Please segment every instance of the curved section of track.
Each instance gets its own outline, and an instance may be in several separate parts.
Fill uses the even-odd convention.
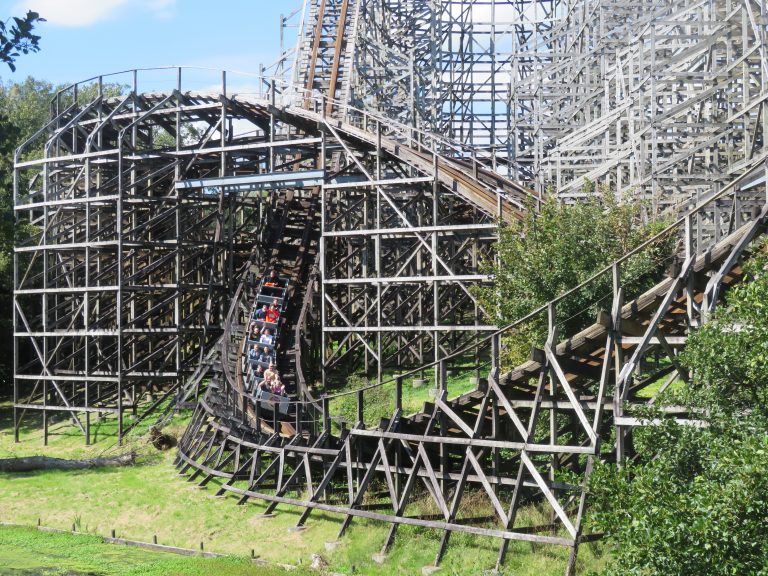
[[[322,98],[308,99],[315,111],[301,109],[307,99],[269,95],[265,98],[186,91],[144,94],[131,92],[119,97],[84,99],[85,91],[75,86],[58,101],[72,101],[58,110],[55,118],[19,149],[18,158],[37,146],[46,149],[44,157],[16,163],[17,183],[28,183],[28,190],[18,190],[16,213],[36,225],[41,233],[17,250],[17,341],[34,353],[16,369],[17,431],[29,410],[74,418],[88,438],[92,414],[116,414],[121,434],[174,395],[188,400],[215,362],[208,352],[225,330],[227,308],[243,264],[254,245],[261,247],[257,268],[267,266],[263,251],[275,247],[264,235],[277,208],[275,202],[289,193],[302,195],[326,185],[336,186],[333,210],[345,212],[344,197],[385,186],[394,219],[382,225],[410,234],[410,245],[424,245],[426,234],[412,221],[409,190],[428,195],[436,185],[454,204],[453,224],[491,223],[499,207],[508,218],[518,208],[507,199],[527,194],[513,182],[476,183],[461,162],[425,150],[442,148],[422,136],[414,149],[410,129],[349,108],[346,123],[325,117]],[[463,276],[468,266],[460,260],[440,271],[450,278]],[[359,243],[340,232],[338,254]],[[302,257],[300,277],[306,278],[314,260]],[[310,217],[318,230],[321,216],[316,209]],[[47,265],[48,277],[40,274],[40,263]],[[140,417],[126,422],[126,414]],[[38,319],[36,310],[48,311]]]
[[[20,175],[46,178],[45,200],[31,192],[23,206],[47,232],[16,251],[30,260],[16,295],[19,310],[35,310],[37,297],[54,311],[37,325],[27,319],[20,337],[47,339],[48,347],[16,377],[18,382],[34,381],[26,409],[38,398],[45,412],[55,410],[49,399],[61,396],[60,412],[114,412],[119,416],[139,403],[141,392],[173,394],[220,333],[213,379],[180,445],[178,466],[202,485],[215,481],[220,492],[270,501],[269,512],[281,503],[303,507],[299,525],[316,509],[343,514],[342,533],[357,516],[380,520],[392,526],[382,548],[389,548],[401,523],[429,527],[443,534],[435,559],[440,560],[454,531],[500,538],[500,563],[511,540],[546,543],[578,548],[586,496],[584,488],[594,457],[624,458],[632,454],[631,429],[648,424],[625,413],[625,404],[644,401],[640,393],[661,379],[662,389],[687,376],[675,359],[691,328],[704,321],[727,287],[741,279],[740,263],[765,228],[764,156],[754,158],[741,177],[704,204],[695,207],[650,242],[560,298],[509,327],[472,342],[456,339],[456,349],[387,381],[343,395],[311,399],[304,370],[319,329],[311,323],[315,264],[319,264],[321,301],[336,315],[321,326],[323,333],[343,329],[370,354],[382,354],[364,338],[370,327],[351,315],[377,308],[371,293],[358,300],[346,296],[363,284],[384,293],[390,284],[440,286],[458,297],[443,311],[436,296],[430,316],[406,294],[390,309],[410,322],[406,328],[439,331],[441,311],[460,319],[479,317],[467,282],[478,280],[474,230],[493,230],[495,218],[515,219],[535,197],[477,163],[439,153],[444,143],[364,112],[348,110],[345,123],[325,116],[321,99],[309,110],[272,100],[178,91],[92,101],[66,109],[43,133],[49,155],[16,165]],[[253,402],[244,385],[240,366],[254,287],[248,273],[260,275],[274,265],[293,279],[279,361],[293,392],[287,417]],[[531,360],[511,366],[505,354],[505,337],[525,333],[527,324],[546,328],[546,338],[535,342]],[[668,277],[631,279],[631,259],[664,253]],[[596,324],[561,317],[565,299],[584,292],[594,297],[584,315],[600,312]],[[550,507],[552,522],[533,526],[517,516],[522,504],[535,501]],[[415,378],[432,380],[432,398],[409,403],[406,394]],[[43,260],[56,269],[55,280],[41,283],[34,262]],[[467,513],[461,499],[471,491],[482,504],[480,516]],[[203,126],[195,143],[183,143],[178,126]],[[175,131],[176,146],[162,146],[153,139],[157,130]],[[374,325],[379,332],[405,332],[403,325]],[[436,253],[443,236],[453,235],[449,251]],[[435,207],[430,219],[419,220],[426,205]],[[328,272],[349,268],[347,277],[331,277]],[[370,205],[384,206],[372,219]],[[385,397],[386,411],[373,412]],[[448,341],[434,338],[437,351]]]
[[[475,364],[464,370],[479,378],[475,389],[451,394],[456,379],[447,370],[460,370],[466,354],[454,354],[383,383],[354,392],[357,417],[340,418],[331,407],[346,395],[293,400],[291,422],[242,426],[235,417],[226,420],[211,402],[202,402],[180,448],[179,467],[204,484],[217,477],[218,494],[232,493],[243,501],[253,497],[269,502],[268,514],[281,504],[305,508],[297,524],[303,525],[315,509],[343,515],[342,535],[357,516],[386,522],[392,527],[381,548],[388,551],[402,523],[431,528],[444,534],[435,558],[439,562],[454,531],[499,538],[499,563],[503,563],[510,540],[518,540],[571,547],[569,570],[573,569],[579,544],[592,536],[582,534],[581,522],[586,502],[586,483],[595,457],[623,459],[632,454],[631,429],[650,424],[626,414],[626,405],[648,402],[645,390],[663,380],[661,390],[688,376],[675,359],[691,328],[701,324],[726,290],[742,278],[740,263],[765,231],[768,208],[764,185],[754,183],[762,169],[762,159],[755,160],[753,168],[712,199],[685,214],[656,237],[583,284],[521,320],[481,341],[469,353],[487,359],[486,370]],[[558,321],[557,308],[569,297],[592,290],[613,277],[613,290],[595,302],[606,302],[595,323],[564,334],[569,319]],[[504,338],[542,321],[549,325],[546,342],[536,342],[530,361],[508,367],[503,352]],[[435,398],[414,411],[407,411],[402,398],[411,379],[428,371],[434,373]],[[668,269],[659,279],[622,277],[633,258],[659,254],[670,251],[661,261]],[[553,522],[534,527],[516,519],[521,505],[533,501],[547,503]],[[463,177],[458,194],[482,204],[488,199],[469,191],[483,183],[481,171],[473,182],[461,167],[437,163],[445,178],[453,178],[452,168]],[[372,426],[365,406],[382,391],[391,391],[391,411]],[[462,512],[461,497],[471,491],[484,501],[489,515],[471,518]],[[420,151],[396,149],[391,152],[424,169]],[[419,512],[425,498],[439,513],[435,516]],[[681,408],[675,415],[683,424],[696,418]],[[558,480],[560,471],[566,470],[579,482]],[[353,130],[349,132],[360,144],[369,139]],[[613,447],[603,444],[608,437],[616,437]],[[549,430],[542,436],[541,427],[549,419]],[[231,404],[248,401],[238,396]]]

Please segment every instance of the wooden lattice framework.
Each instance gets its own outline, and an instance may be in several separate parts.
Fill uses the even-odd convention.
[[[631,431],[636,427],[656,424],[632,414],[633,407],[651,402],[642,391],[663,378],[662,390],[689,376],[676,359],[691,330],[705,320],[728,287],[742,279],[741,262],[766,231],[768,212],[765,158],[750,171],[709,202],[688,213],[644,245],[603,270],[600,274],[512,325],[494,333],[470,349],[469,356],[490,359],[475,390],[457,395],[451,391],[462,374],[449,376],[448,366],[467,356],[466,350],[422,367],[434,369],[435,399],[413,414],[403,410],[403,392],[422,371],[405,372],[393,380],[355,391],[356,417],[340,420],[334,409],[346,394],[294,401],[290,418],[254,413],[233,377],[223,374],[198,408],[180,447],[178,467],[201,485],[216,482],[219,494],[235,494],[242,502],[252,497],[269,502],[266,514],[275,513],[279,504],[304,507],[297,526],[303,526],[315,509],[342,515],[341,536],[358,517],[387,522],[392,526],[381,547],[386,554],[401,524],[419,526],[443,533],[434,560],[439,564],[452,533],[461,532],[499,539],[498,565],[503,563],[512,540],[570,547],[567,574],[575,573],[578,545],[595,537],[582,532],[587,493],[585,489],[595,458],[620,461],[633,454]],[[582,292],[592,294],[605,283],[610,288],[596,321],[575,333],[563,334],[557,309]],[[545,324],[547,338],[526,363],[513,367],[505,364],[505,337],[530,325]],[[649,286],[648,278],[624,278],[628,261],[664,246],[670,251],[668,272]],[[392,414],[376,422],[365,419],[365,406],[370,394],[379,402],[383,393],[391,398]],[[552,520],[533,527],[517,514],[529,502],[540,502]],[[486,503],[491,516],[469,517],[461,513],[461,499],[471,493]],[[233,319],[224,349],[236,352],[241,345],[243,325]],[[667,409],[681,424],[696,424],[696,415],[675,407]],[[426,500],[438,514],[424,514]]]
[[[706,198],[743,173],[750,160],[765,150],[768,117],[763,110],[768,78],[768,55],[766,51],[766,18],[768,6],[764,0],[460,0],[360,0],[353,54],[355,76],[351,79],[349,97],[357,106],[377,109],[405,123],[440,133],[486,157],[511,178],[527,184],[539,194],[551,187],[564,199],[579,199],[585,180],[603,184],[620,193],[647,197],[655,212],[691,198]]]
[[[256,93],[238,95],[224,73],[215,92],[191,90],[185,69],[166,69],[162,90],[142,93],[144,70],[109,79],[125,85],[109,97],[104,77],[66,89],[53,102],[51,120],[16,155],[15,189],[16,217],[31,222],[33,235],[15,250],[15,431],[28,411],[42,411],[45,431],[52,417],[72,417],[90,440],[90,416],[116,414],[120,435],[169,397],[192,398],[205,372],[214,374],[180,446],[178,465],[193,479],[247,499],[302,506],[301,526],[315,508],[344,515],[342,534],[358,516],[392,524],[381,549],[387,552],[401,523],[433,528],[443,534],[436,556],[439,563],[454,531],[498,538],[500,565],[512,540],[570,547],[569,573],[573,573],[581,534],[588,477],[595,457],[621,460],[632,453],[631,430],[651,424],[627,412],[650,382],[688,378],[675,359],[691,330],[703,322],[729,286],[741,280],[741,262],[766,224],[765,1],[747,0],[609,2],[466,0],[407,1],[307,0],[301,24],[290,84],[258,77]],[[674,205],[683,216],[641,250],[669,249],[669,274],[648,284],[623,276],[628,255],[588,282],[501,331],[487,324],[470,286],[487,281],[478,264],[491,254],[495,220],[519,217],[553,183],[564,199],[577,200],[587,179],[648,197],[653,215]],[[289,418],[267,413],[244,392],[240,364],[250,275],[279,260],[297,284],[288,351],[295,393]],[[312,397],[311,364],[326,384],[342,365],[363,368],[376,381],[355,393],[357,416],[342,418],[333,410],[344,396]],[[558,305],[598,282],[611,286],[596,322],[569,332]],[[545,327],[546,337],[521,366],[506,365],[505,338],[528,324]],[[411,415],[404,410],[402,388],[427,377],[435,398]],[[365,421],[366,398],[384,393],[391,396],[392,413],[378,422]],[[534,501],[546,507],[552,521],[531,527],[517,517],[522,505]],[[486,500],[488,517],[465,517],[460,502],[471,491]],[[462,369],[476,380],[474,391],[455,393]],[[431,502],[435,516],[414,508],[415,499]],[[396,366],[400,376],[384,382],[383,371]],[[534,194],[498,173],[529,183]],[[696,418],[678,410],[681,423]]]

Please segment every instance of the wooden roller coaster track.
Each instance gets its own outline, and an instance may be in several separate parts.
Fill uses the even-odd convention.
[[[594,457],[623,459],[631,455],[631,429],[653,423],[631,416],[631,405],[650,401],[642,393],[651,384],[663,379],[662,391],[675,380],[688,377],[675,358],[690,331],[704,320],[727,288],[742,279],[740,263],[765,230],[768,207],[764,186],[744,177],[715,198],[689,212],[648,243],[619,260],[586,283],[485,340],[480,346],[490,365],[475,390],[452,396],[448,367],[465,355],[460,353],[396,377],[393,381],[356,391],[356,419],[341,421],[331,407],[345,394],[297,401],[289,424],[280,428],[243,426],[236,407],[242,403],[235,386],[224,384],[221,390],[235,397],[226,416],[213,404],[212,395],[200,404],[180,448],[179,468],[204,485],[216,477],[218,492],[265,500],[270,514],[279,503],[306,508],[297,525],[303,525],[314,509],[344,515],[341,535],[356,516],[391,523],[391,529],[382,547],[387,552],[401,523],[431,528],[444,533],[435,558],[439,563],[453,531],[500,538],[499,564],[503,563],[510,540],[569,546],[572,550],[568,571],[573,572],[578,545],[594,536],[582,534],[582,519],[586,503],[586,484]],[[561,340],[556,306],[580,290],[590,289],[607,277],[614,286],[609,294],[610,309],[601,311],[596,322]],[[539,320],[548,326],[546,339],[527,362],[510,369],[504,368],[503,337]],[[674,261],[667,276],[649,287],[636,279],[622,279],[622,269],[632,258],[663,245],[672,250]],[[412,414],[403,410],[403,389],[409,379],[427,369],[434,370],[435,399]],[[383,387],[391,391],[391,415],[372,425],[365,418],[366,395]],[[553,523],[541,526],[520,525],[515,521],[521,505],[535,500],[548,503]],[[489,518],[465,518],[459,514],[462,497],[472,490],[484,496],[493,512]],[[421,515],[414,502],[427,497],[439,512],[438,517]],[[580,482],[560,481],[558,473],[567,470]],[[681,423],[696,418],[680,410],[673,414]],[[549,429],[542,436],[541,427],[549,421]],[[611,437],[616,439],[612,446],[603,445]]]
[[[192,421],[180,443],[177,465],[190,479],[241,499],[264,499],[271,514],[281,504],[301,507],[300,527],[315,509],[342,515],[341,535],[360,517],[390,524],[381,551],[389,550],[402,524],[435,530],[442,536],[434,557],[439,564],[454,532],[497,538],[501,566],[512,540],[569,547],[568,575],[574,573],[579,545],[599,535],[582,533],[589,477],[596,458],[620,461],[633,456],[632,429],[656,424],[636,416],[632,408],[648,402],[652,385],[662,391],[688,376],[676,359],[691,332],[705,321],[729,287],[742,280],[742,264],[766,232],[768,177],[763,86],[764,40],[750,2],[738,3],[723,24],[686,3],[663,3],[637,19],[636,44],[615,50],[610,35],[596,39],[606,48],[599,85],[580,96],[583,54],[568,62],[570,41],[592,46],[590,10],[566,11],[565,24],[555,22],[558,2],[539,2],[549,16],[514,28],[522,39],[534,31],[550,40],[513,62],[504,114],[487,114],[499,104],[497,73],[508,73],[493,53],[464,58],[486,45],[464,46],[467,10],[436,15],[421,5],[410,20],[398,2],[310,0],[291,85],[258,77],[258,93],[233,88],[233,74],[220,73],[214,93],[186,87],[186,69],[165,69],[173,88],[141,93],[144,70],[94,80],[62,90],[52,104],[52,119],[16,152],[15,213],[38,231],[15,251],[14,333],[16,338],[14,400],[16,434],[30,411],[41,412],[46,441],[50,420],[71,417],[91,441],[91,417],[116,416],[120,437],[164,404],[195,405]],[[657,204],[682,190],[691,192],[666,212],[674,221],[656,237],[546,305],[502,330],[490,324],[472,288],[489,281],[480,264],[492,255],[498,221],[513,221],[538,205],[547,182],[556,182],[571,201],[589,177],[616,183],[619,190],[636,185]],[[245,332],[255,293],[252,278],[275,266],[292,278],[277,360],[292,393],[286,413],[256,401],[243,380]],[[410,69],[391,82],[410,82],[409,100],[387,89],[365,94],[366,78],[390,74],[380,63],[407,61]],[[365,372],[373,382],[355,391],[333,393],[332,382],[346,377],[343,369]],[[550,521],[533,526],[518,512],[531,502],[545,508]],[[532,333],[530,359],[516,363],[510,342]],[[631,277],[635,257],[659,263],[654,273]],[[529,177],[538,194],[499,173],[499,166]],[[692,78],[685,103],[670,95],[682,77]],[[409,401],[407,391],[426,380],[431,398]],[[481,516],[468,515],[461,503],[469,495],[483,503]],[[680,423],[697,424],[696,415],[675,407],[667,409]],[[491,61],[488,79],[477,83],[472,64]],[[429,70],[432,84],[424,86],[420,66],[429,59],[443,67]],[[105,80],[129,86],[118,96],[106,97]],[[459,26],[461,58],[446,53]],[[647,52],[670,68],[659,71],[643,64]],[[684,26],[710,31],[711,40],[700,42]],[[717,56],[717,37],[737,61]],[[574,297],[590,305],[570,317]],[[725,166],[710,183],[708,163]],[[436,126],[469,145],[429,132]],[[490,138],[485,153],[470,144]],[[370,56],[375,39],[384,53]],[[725,101],[728,117],[716,116]]]

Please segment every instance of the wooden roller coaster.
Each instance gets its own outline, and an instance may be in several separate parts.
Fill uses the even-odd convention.
[[[716,199],[688,213],[647,244],[613,264],[590,281],[512,325],[491,335],[469,354],[458,353],[389,381],[356,391],[357,415],[350,423],[337,419],[331,407],[340,395],[292,402],[292,417],[278,426],[255,426],[238,407],[248,404],[235,382],[218,384],[202,401],[180,446],[179,467],[202,485],[217,477],[219,492],[269,501],[268,514],[280,503],[305,507],[297,525],[303,525],[314,509],[343,514],[342,535],[356,516],[391,523],[382,551],[389,549],[400,523],[421,526],[444,532],[436,557],[439,563],[453,531],[500,538],[499,564],[503,562],[510,539],[568,546],[573,549],[569,570],[573,570],[578,545],[593,536],[580,533],[586,500],[585,484],[595,457],[623,459],[631,455],[631,428],[653,424],[627,414],[633,404],[649,402],[642,390],[663,378],[662,390],[687,375],[675,359],[689,332],[705,318],[725,290],[741,279],[740,259],[747,257],[753,241],[765,232],[767,209],[763,185],[746,191],[738,181]],[[559,341],[557,305],[581,290],[588,290],[607,276],[613,281],[609,310],[601,311],[596,322]],[[671,240],[677,248],[670,274],[646,289],[647,281],[621,279],[622,265],[640,253]],[[504,368],[503,337],[536,320],[548,325],[546,342],[532,353],[532,359],[512,369]],[[490,366],[475,389],[452,397],[447,367],[480,354]],[[415,376],[430,368],[434,371],[435,398],[413,414],[403,410],[403,388]],[[365,419],[366,394],[382,387],[391,391],[391,415],[370,426]],[[518,525],[515,518],[523,502],[545,501],[551,509],[552,524],[538,526]],[[485,496],[495,513],[492,518],[466,518],[459,515],[462,496],[473,490]],[[417,496],[430,498],[439,513],[437,518],[418,513]],[[557,472],[567,470],[581,482],[561,481]],[[713,210],[730,214],[713,226]],[[694,417],[681,410],[675,415],[682,423]],[[243,327],[234,319],[230,328],[236,333]],[[283,420],[273,413],[266,420]],[[603,443],[613,436],[613,446]]]
[[[579,545],[598,535],[582,533],[589,475],[596,458],[620,461],[633,456],[632,429],[655,424],[635,415],[632,408],[655,400],[646,393],[652,385],[663,390],[688,376],[676,358],[691,331],[704,322],[730,286],[742,280],[742,263],[766,231],[768,161],[760,136],[712,189],[668,210],[672,223],[658,235],[575,288],[506,328],[491,324],[472,288],[490,282],[480,263],[492,257],[498,222],[518,219],[538,206],[542,196],[498,173],[502,157],[426,131],[418,121],[438,109],[417,109],[415,50],[411,50],[411,101],[407,106],[398,95],[384,107],[386,89],[373,96],[379,111],[349,105],[365,71],[357,48],[366,13],[379,10],[363,0],[309,1],[291,84],[258,77],[258,91],[232,89],[236,74],[220,73],[218,91],[198,91],[184,83],[197,72],[190,69],[136,70],[71,86],[56,95],[51,121],[19,149],[16,156],[15,211],[38,231],[15,251],[14,331],[15,335],[14,423],[17,434],[29,411],[42,412],[45,435],[53,418],[72,418],[91,441],[91,417],[117,417],[119,438],[160,407],[194,406],[193,418],[179,446],[177,467],[200,485],[215,484],[218,493],[267,501],[270,514],[281,504],[301,507],[300,527],[316,509],[342,516],[341,535],[358,517],[390,524],[381,551],[388,551],[402,524],[434,529],[442,535],[434,560],[439,563],[454,532],[497,538],[501,566],[512,540],[570,547],[568,574],[574,573]],[[290,399],[268,402],[255,397],[246,366],[247,334],[260,277],[273,268],[289,281],[275,350]],[[173,87],[142,94],[139,84],[151,73],[165,74]],[[518,512],[532,502],[546,509],[548,522],[532,525]],[[511,346],[523,334],[533,334],[529,359],[517,363]],[[351,373],[365,373],[370,383],[351,392],[333,389]],[[665,173],[688,173],[691,158],[683,154],[662,165]],[[650,258],[658,269],[641,277],[630,276],[636,258]],[[461,503],[470,494],[484,503],[482,516],[467,515]],[[674,407],[667,410],[681,422],[696,424],[696,415]],[[727,121],[714,125],[706,143],[730,132]],[[543,145],[522,172],[544,164]],[[405,393],[419,385],[430,393],[412,402]],[[386,114],[410,107],[407,124]],[[517,173],[508,142],[503,166]],[[468,121],[460,114],[449,122],[462,133]],[[572,317],[571,299],[590,303]],[[110,81],[129,86],[108,97]],[[585,125],[583,138],[594,138],[594,126]],[[559,154],[570,154],[565,137]]]

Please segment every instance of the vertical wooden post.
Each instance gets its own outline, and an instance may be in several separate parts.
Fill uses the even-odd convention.
[[[446,476],[449,454],[449,445],[440,442],[439,447],[440,476],[439,483],[441,491],[445,497],[447,484]],[[444,410],[440,409],[439,414],[440,435],[447,436],[447,418]],[[443,386],[437,392],[440,398],[443,402],[447,402],[447,395]],[[444,374],[443,370],[445,361],[441,360],[440,367],[440,372]],[[444,378],[440,380],[444,383]]]
[[[277,404],[273,403],[273,408],[272,412],[273,412],[272,422],[273,432],[279,435],[280,431],[280,424],[278,416],[279,413]]]
[[[498,400],[493,396],[490,400],[492,423],[492,438],[499,438],[500,430],[499,413]],[[499,448],[494,447],[492,450],[492,473],[497,479],[499,476],[501,460]],[[494,493],[498,493],[499,484],[494,481],[493,486]]]
[[[357,423],[362,427],[364,427],[364,394],[363,390],[357,390],[357,404],[356,408],[357,412]]]
[[[613,292],[613,310],[617,312],[612,320],[614,333],[614,377],[615,383],[613,397],[613,407],[614,421],[623,414],[623,408],[621,398],[620,382],[619,377],[623,364],[623,354],[621,332],[621,308],[622,304],[621,271],[619,264],[614,264],[612,270]],[[622,466],[624,459],[624,429],[616,424],[615,428],[616,446],[616,459],[617,465]]]
[[[685,222],[685,253],[686,259],[694,257],[694,251],[702,250],[700,244],[700,237],[695,245],[694,244],[693,215],[689,213],[686,217]],[[693,328],[696,324],[694,318],[694,287],[693,282],[694,278],[694,274],[689,274],[686,283],[686,312],[688,325]],[[697,220],[700,220],[700,214],[696,213]]]
[[[295,426],[296,434],[300,436],[302,434],[303,430],[302,413],[303,415],[303,405],[300,400],[296,405]]]
[[[257,432],[261,433],[261,403],[257,396],[255,404],[255,421],[256,419],[255,427]]]
[[[322,411],[323,431],[329,434],[330,430],[329,401],[327,395],[323,394],[322,401]]]
[[[357,390],[357,423],[358,427],[363,429],[365,428],[364,415],[364,394],[363,390]],[[359,487],[363,476],[362,471],[360,467],[356,467],[354,472],[355,478],[355,485]],[[355,459],[359,462],[361,458],[361,450],[359,442],[354,444],[355,454]]]
[[[375,176],[376,180],[381,180],[383,175],[382,132],[382,127],[381,122],[377,122],[376,139],[376,155]],[[379,329],[376,333],[376,341],[377,383],[381,384],[382,380],[383,362],[383,333]],[[374,236],[374,264],[376,276],[380,278],[383,274],[382,257],[382,237],[378,234]],[[382,302],[383,298],[382,291],[382,282],[376,282],[376,323],[380,328],[383,324],[383,319]],[[381,215],[382,217],[382,196],[380,188],[374,186],[375,194],[375,228],[379,230],[382,226]]]
[[[447,390],[447,376],[446,361],[444,358],[439,361],[438,370],[436,376],[438,386],[437,386],[439,393]]]
[[[552,401],[552,407],[550,411],[550,420],[549,424],[550,430],[550,444],[556,445],[558,441],[557,403],[556,399],[558,382],[556,377],[550,368],[550,390]],[[550,302],[547,309],[548,315],[548,327],[547,346],[554,348],[557,337],[556,312],[556,302]],[[549,478],[551,482],[555,481],[556,473],[559,467],[559,455],[553,454],[551,458],[551,463],[549,473]]]
[[[48,446],[48,435],[49,431],[48,426],[48,412],[47,408],[48,400],[48,381],[43,379],[43,408],[42,412],[43,424],[43,442],[44,446]]]

